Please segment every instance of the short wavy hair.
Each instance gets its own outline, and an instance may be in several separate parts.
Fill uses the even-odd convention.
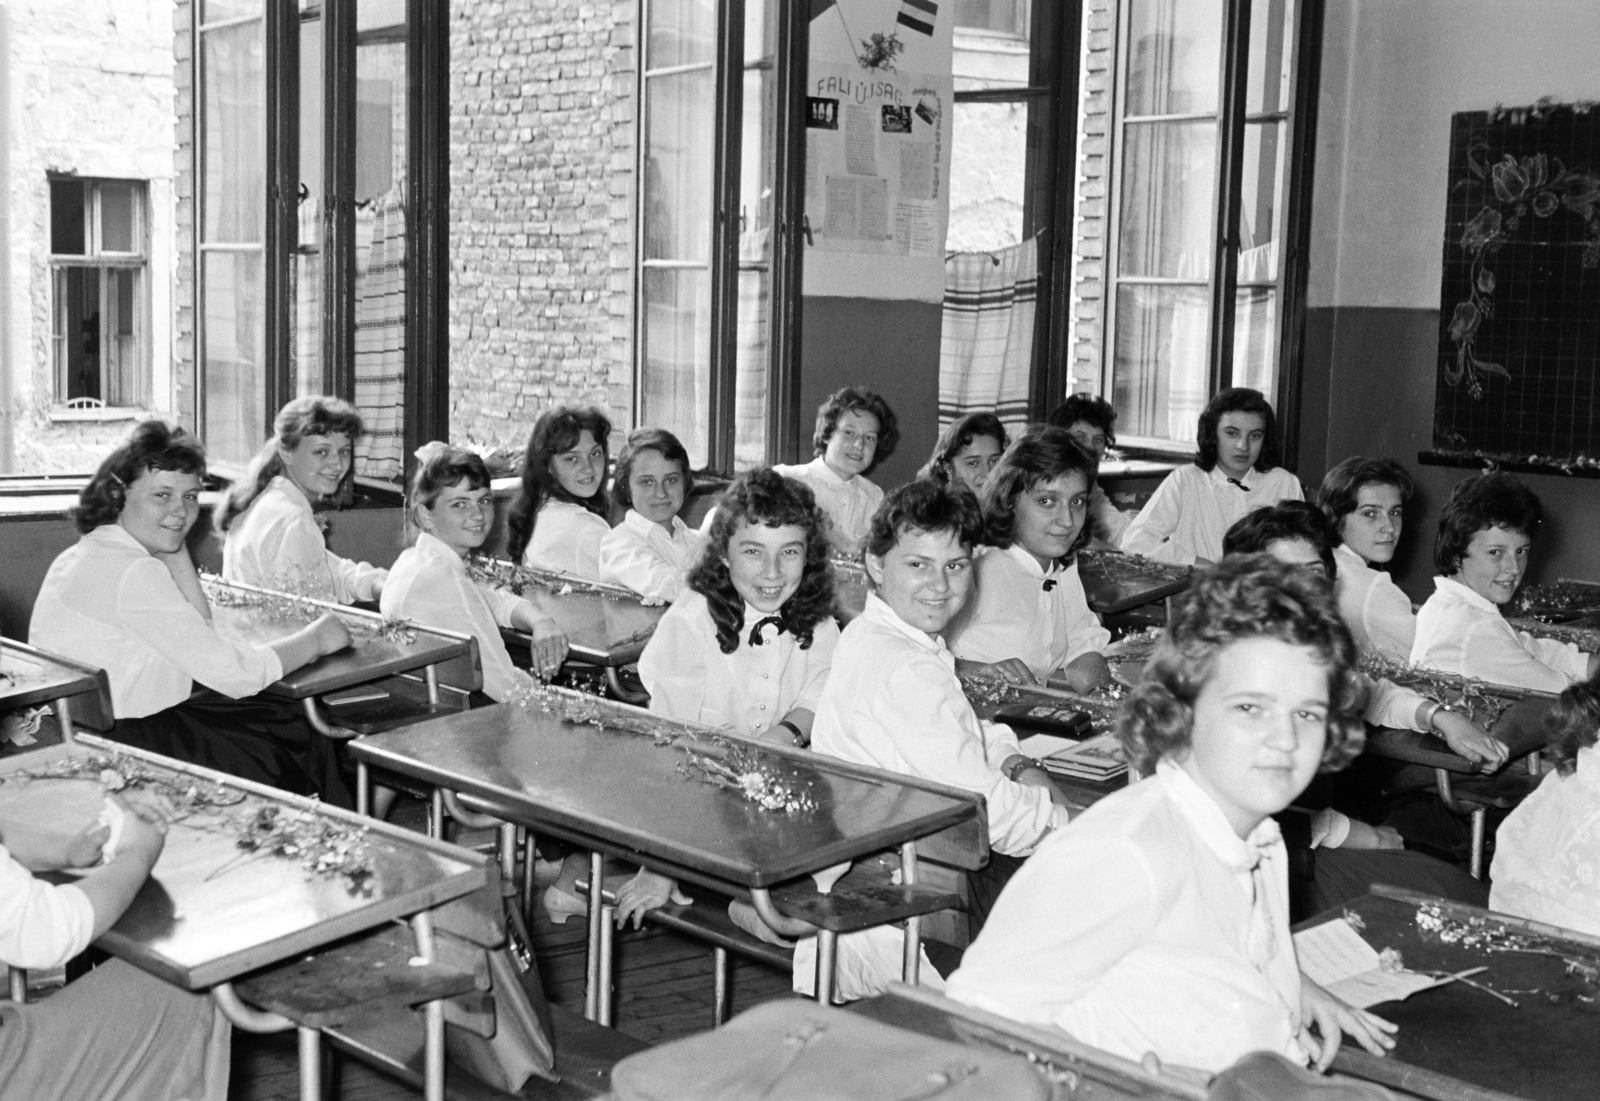
[[[1009,446],[1010,440],[1003,423],[993,412],[980,411],[965,415],[953,421],[941,431],[929,460],[918,472],[917,478],[932,480],[947,486],[960,482],[952,474],[951,464],[956,456],[977,437],[986,436],[996,440],[1002,452]]]
[[[694,483],[690,459],[686,449],[679,439],[668,430],[655,427],[641,427],[630,432],[619,455],[615,470],[612,497],[624,509],[633,508],[630,481],[632,469],[640,452],[649,450],[657,452],[665,460],[679,466],[682,474],[686,498]]]
[[[876,392],[866,387],[846,387],[832,393],[818,408],[813,437],[814,456],[824,455],[828,441],[837,428],[840,417],[845,413],[853,411],[871,414],[878,422],[878,438],[873,461],[874,466],[893,453],[900,438],[897,418],[887,402]]]
[[[1500,472],[1489,472],[1467,478],[1454,488],[1440,515],[1434,553],[1434,565],[1441,575],[1450,576],[1457,572],[1476,532],[1498,527],[1520,533],[1532,540],[1536,538],[1543,521],[1542,505],[1537,495],[1514,475]]]
[[[610,501],[603,474],[597,492],[591,498],[579,498],[566,491],[549,467],[555,456],[576,446],[583,430],[588,430],[602,450],[603,462],[609,460],[609,439],[612,429],[611,421],[598,409],[591,406],[577,407],[562,405],[544,411],[537,420],[531,432],[519,474],[521,485],[508,515],[508,551],[513,561],[520,562],[533,533],[540,509],[552,498],[578,505],[604,519],[608,517]]]
[[[1262,415],[1264,421],[1264,435],[1262,447],[1255,465],[1257,471],[1263,473],[1281,465],[1281,443],[1275,411],[1270,403],[1257,389],[1234,387],[1223,390],[1210,400],[1198,419],[1196,465],[1208,472],[1216,466],[1218,458],[1218,433],[1221,418],[1227,413],[1238,412]]]
[[[1336,579],[1336,564],[1334,548],[1339,541],[1324,513],[1309,501],[1285,500],[1273,506],[1255,510],[1234,523],[1223,536],[1223,551],[1225,555],[1266,553],[1273,543],[1285,540],[1303,540],[1312,546],[1325,566],[1328,580]]]
[[[1089,394],[1072,394],[1051,413],[1046,421],[1050,426],[1069,429],[1076,423],[1085,422],[1095,426],[1105,434],[1108,446],[1115,446],[1114,426],[1118,416],[1116,408],[1103,398]]]
[[[973,496],[932,480],[919,478],[890,492],[875,511],[865,543],[865,552],[880,559],[888,553],[908,530],[933,534],[947,532],[953,533],[961,546],[970,550],[983,539],[984,527],[982,514]]]
[[[1040,484],[1076,472],[1086,477],[1086,492],[1093,493],[1098,467],[1095,458],[1081,447],[1064,428],[1036,425],[1029,428],[1010,445],[995,466],[983,488],[980,499],[986,529],[985,542],[1000,548],[1009,548],[1014,541],[1016,499]],[[1091,537],[1092,524],[1086,518],[1078,537],[1062,561],[1071,562]]]
[[[197,475],[203,479],[206,474],[206,456],[202,443],[185,429],[158,419],[148,419],[135,426],[125,441],[103,460],[92,477],[80,492],[78,505],[71,512],[74,525],[84,535],[102,526],[116,522],[125,505],[126,491],[141,476],[150,471],[174,471]]]
[[[1592,679],[1569,687],[1561,693],[1557,701],[1545,715],[1545,725],[1550,734],[1547,749],[1557,772],[1564,776],[1572,775],[1579,750],[1594,746],[1600,738],[1600,681]]]
[[[250,507],[275,477],[285,474],[284,453],[295,451],[306,437],[343,434],[354,444],[364,433],[364,424],[356,407],[345,400],[325,395],[308,395],[291,400],[282,407],[275,418],[273,435],[262,446],[250,462],[243,477],[231,490],[223,509],[218,527],[225,532]],[[353,479],[355,466],[353,461],[341,484],[341,491]]]
[[[1317,502],[1337,535],[1345,518],[1357,509],[1359,490],[1372,485],[1391,486],[1398,490],[1403,502],[1409,500],[1415,491],[1414,481],[1399,463],[1389,459],[1374,459],[1359,455],[1349,457],[1330,469],[1325,476],[1317,495]]]
[[[445,488],[455,487],[465,479],[469,490],[489,488],[492,484],[491,476],[482,457],[478,453],[436,441],[425,445],[416,452],[417,464],[410,483],[406,504],[405,518],[408,529],[416,529],[415,508],[431,508]]]
[[[1173,613],[1141,680],[1121,706],[1117,732],[1131,764],[1149,773],[1162,758],[1181,758],[1193,743],[1194,703],[1214,672],[1217,656],[1233,643],[1255,638],[1269,638],[1310,649],[1327,669],[1329,681],[1329,712],[1321,770],[1330,772],[1342,768],[1361,753],[1366,735],[1360,713],[1361,690],[1353,674],[1357,655],[1349,632],[1337,612],[1331,587],[1304,571],[1260,554],[1233,556],[1199,574],[1186,592],[1175,599]]]
[[[832,614],[835,601],[834,581],[824,518],[810,489],[797,480],[785,477],[770,468],[759,468],[739,474],[718,500],[705,550],[687,577],[687,585],[706,599],[722,653],[736,652],[744,626],[744,601],[732,582],[728,560],[730,541],[741,523],[771,527],[796,526],[806,532],[806,554],[800,586],[779,611],[780,627],[795,637],[802,649],[810,648],[816,626]]]

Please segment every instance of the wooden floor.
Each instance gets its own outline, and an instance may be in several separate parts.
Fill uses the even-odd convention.
[[[711,1027],[712,997],[711,953],[708,946],[673,933],[648,927],[640,932],[629,930],[617,937],[615,1022],[618,1029],[647,1043],[659,1043]],[[235,1032],[230,1101],[291,1101],[299,1096],[294,1032],[263,1036]],[[552,1003],[582,1013],[585,971],[585,923],[580,916],[560,926],[552,924],[539,906],[532,935],[545,989]],[[386,1101],[419,1097],[420,1093],[349,1059],[336,1058],[326,1094],[330,1101]],[[738,1012],[789,992],[790,976],[753,961],[731,956],[733,1012]],[[402,802],[390,819],[398,824],[421,829],[421,804]],[[471,845],[481,837],[471,833],[460,840]]]

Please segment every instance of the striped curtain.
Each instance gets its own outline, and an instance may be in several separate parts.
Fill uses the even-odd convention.
[[[405,215],[403,190],[400,184],[356,212],[355,401],[367,431],[357,446],[356,471],[363,476],[392,479],[402,477],[405,313]]]
[[[967,413],[993,410],[1013,435],[1026,425],[1037,294],[1037,237],[1017,245],[994,252],[955,253],[947,257],[940,360],[939,413],[941,428]]]

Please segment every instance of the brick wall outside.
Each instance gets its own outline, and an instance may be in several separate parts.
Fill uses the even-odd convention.
[[[176,0],[173,18],[173,47],[175,66],[175,186],[176,263],[172,272],[174,309],[173,350],[173,400],[175,413],[185,426],[194,430],[196,360],[194,307],[195,301],[195,196],[194,179],[192,0]]]
[[[1070,390],[1099,392],[1103,376],[1104,334],[1105,253],[1111,160],[1110,149],[1115,48],[1116,0],[1086,0],[1080,92],[1079,142],[1075,167],[1079,202],[1074,236],[1071,299],[1072,342]]]
[[[456,442],[521,444],[539,411],[561,401],[598,404],[624,432],[631,417],[631,269],[633,186],[634,0],[476,0],[451,6],[450,310],[451,438]]]

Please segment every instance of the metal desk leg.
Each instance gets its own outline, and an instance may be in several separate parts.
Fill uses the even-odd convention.
[[[11,1000],[18,1005],[26,1004],[28,996],[28,987],[27,970],[16,967],[9,967],[9,991]]]
[[[534,908],[537,897],[537,886],[535,872],[537,861],[536,837],[531,829],[524,832],[523,849],[524,878],[521,883],[521,908],[525,924],[531,929],[534,923]]]
[[[425,1039],[424,1046],[424,1101],[445,1101],[445,1036],[444,1003],[441,999],[426,1003],[424,1007]],[[418,955],[430,962],[436,960],[436,952],[431,911],[422,911],[410,920]]]
[[[504,822],[498,826],[497,852],[504,882],[515,887],[516,883],[517,851],[517,826],[510,822]]]
[[[53,706],[58,722],[63,743],[69,745],[74,743],[75,733],[70,713],[70,705],[68,699],[63,698],[53,701]]]
[[[298,1048],[300,1095],[301,1101],[322,1101],[322,1064],[320,1040],[320,1033],[317,1029],[302,1026],[298,1027]]]
[[[585,1015],[589,1021],[600,1022],[601,982],[602,923],[603,853],[591,852],[590,860],[588,922]]]
[[[445,811],[443,790],[435,787],[431,793],[428,821],[428,836],[435,840],[444,840],[444,819]]]
[[[837,933],[822,928],[817,934],[816,983],[816,1000],[823,1005],[831,1005],[833,1001],[836,965]]]
[[[439,704],[439,688],[437,666],[429,665],[423,669],[429,705],[435,705]]]
[[[600,907],[600,938],[598,1024],[612,1026],[614,1003],[613,980],[615,910],[615,904],[607,903]],[[591,895],[591,908],[595,905]]]
[[[713,949],[714,986],[713,997],[713,1027],[722,1025],[727,1018],[729,1007],[729,963],[727,949],[716,945]]]
[[[276,1033],[295,1028],[299,1030],[299,1072],[300,1094],[302,1101],[320,1101],[322,1094],[320,1035],[317,1030],[298,1026],[293,1020],[276,1013],[260,1010],[245,1004],[238,996],[231,983],[221,983],[211,989],[211,996],[224,1016],[237,1028],[252,1033]]]
[[[903,981],[913,986],[920,982],[920,916],[914,915],[906,919],[904,943],[903,970]],[[917,857],[915,841],[901,845],[901,877],[903,885],[910,886],[916,883]]]
[[[370,816],[371,787],[368,765],[363,761],[357,760],[356,765],[356,807],[357,813],[363,816]]]

